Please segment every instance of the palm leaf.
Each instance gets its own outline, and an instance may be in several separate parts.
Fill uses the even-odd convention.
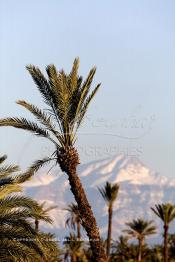
[[[75,59],[73,63],[72,69],[69,76],[70,78],[70,82],[71,90],[72,94],[77,87],[78,76],[79,62],[80,62],[78,57],[76,58]]]
[[[6,197],[8,195],[12,193],[21,192],[22,190],[22,189],[19,185],[15,184],[7,184],[2,188],[0,188],[0,201]]]
[[[27,65],[26,68],[32,77],[37,87],[44,99],[45,103],[52,107],[53,107],[53,100],[54,98],[48,82],[47,80],[42,73],[39,68],[32,65]]]
[[[49,130],[54,133],[55,126],[53,125],[52,121],[51,116],[47,115],[47,113],[41,110],[41,109],[36,106],[29,103],[23,100],[18,100],[17,103],[18,104],[22,106],[32,113],[37,119],[38,120],[39,120],[41,124],[45,126]]]
[[[91,101],[94,97],[98,90],[101,84],[98,84],[94,90],[92,92],[87,98],[82,108],[78,118],[77,125],[77,127],[78,129],[81,124],[85,114],[86,114],[88,107]]]
[[[7,155],[3,155],[5,156],[0,157],[0,164],[1,164],[7,159]]]
[[[0,210],[3,207],[5,207],[6,210],[14,208],[18,208],[19,206],[25,208],[32,210],[37,211],[41,209],[39,204],[34,200],[31,199],[31,198],[24,196],[12,195],[14,196],[7,196],[6,198],[0,199]]]
[[[15,165],[8,165],[10,166],[6,166],[0,167],[0,177],[7,176],[10,172],[10,174],[15,172],[20,171],[20,170],[19,166]]]
[[[88,94],[89,90],[91,86],[92,81],[96,71],[96,68],[95,67],[91,69],[86,80],[80,90],[81,95],[80,96],[79,102],[76,110],[76,115],[75,117],[77,118],[79,114],[83,104]]]

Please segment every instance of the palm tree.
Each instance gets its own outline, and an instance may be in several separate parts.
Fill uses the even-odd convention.
[[[41,208],[34,212],[36,213],[32,214],[35,216],[35,231],[38,232],[39,230],[39,224],[40,220],[44,221],[51,224],[53,222],[48,213],[52,210],[58,207],[55,205],[49,206],[45,208],[46,202],[44,202],[39,205],[40,207]]]
[[[97,68],[92,68],[84,82],[82,77],[78,75],[79,59],[75,58],[71,72],[67,74],[62,70],[58,71],[54,65],[46,66],[47,78],[43,75],[39,68],[32,65],[27,66],[27,69],[32,77],[48,108],[47,110],[42,110],[36,106],[24,101],[18,101],[17,103],[32,113],[38,122],[34,122],[26,119],[26,118],[11,117],[0,120],[0,126],[10,126],[28,131],[38,136],[46,138],[55,145],[55,150],[51,156],[48,156],[33,163],[29,170],[29,173],[33,172],[33,174],[41,167],[46,164],[48,164],[52,161],[60,165],[61,170],[67,174],[71,190],[77,203],[82,222],[82,225],[85,229],[90,240],[90,242],[95,261],[101,262],[106,261],[106,256],[105,251],[101,243],[99,231],[95,218],[79,177],[77,174],[77,166],[80,162],[78,153],[75,147],[75,143],[77,138],[77,131],[81,125],[89,105],[101,85],[99,83],[90,94],[90,88]]]
[[[161,245],[155,245],[150,251],[149,257],[151,262],[162,262],[163,257],[162,256],[162,249]]]
[[[64,258],[65,261],[70,261],[69,258],[71,259],[71,262],[88,262],[88,261],[84,252],[83,247],[83,242],[81,241],[77,241],[77,239],[75,235],[71,233],[70,234],[68,238],[67,236],[64,242],[65,247]]]
[[[117,241],[113,242],[112,247],[111,261],[117,261],[124,262],[130,258],[129,249],[128,241],[128,237],[124,236],[121,235]]]
[[[0,240],[0,261],[7,261],[11,262],[18,261],[24,262],[25,261],[42,261],[40,260],[47,261],[47,257],[50,251],[56,254],[58,250],[56,243],[53,241],[53,237],[51,234],[47,234],[40,232],[37,237],[31,221],[34,217],[35,212],[39,212],[40,208],[37,202],[30,198],[19,195],[13,194],[22,190],[21,186],[18,184],[25,180],[29,177],[25,175],[16,175],[16,172],[19,171],[19,167],[15,165],[2,165],[7,158],[8,157],[4,156],[0,158],[0,233],[1,231]],[[47,242],[48,237],[51,241]]]
[[[77,205],[73,203],[72,203],[70,204],[69,204],[67,209],[66,209],[70,214],[70,215],[66,220],[65,225],[70,227],[71,228],[75,230],[76,228],[77,230],[77,237],[80,241],[81,237],[81,220],[78,208],[78,205]]]
[[[104,188],[99,188],[99,190],[102,196],[106,202],[108,206],[108,227],[107,242],[107,246],[106,251],[108,259],[110,255],[111,240],[112,228],[112,221],[113,209],[113,205],[118,195],[119,189],[119,185],[117,183],[113,184],[106,182]]]
[[[138,255],[138,262],[141,262],[142,260],[142,250],[144,243],[145,238],[148,236],[156,233],[156,228],[153,224],[153,221],[146,221],[140,218],[135,220],[135,219],[131,222],[125,224],[128,226],[128,229],[123,230],[123,232],[125,232],[131,237],[137,238],[139,246]]]
[[[168,262],[168,238],[169,224],[174,220],[175,216],[175,206],[170,203],[165,203],[167,204],[158,204],[154,206],[156,207],[151,207],[151,210],[163,221],[164,225],[164,245],[163,252],[164,262]]]

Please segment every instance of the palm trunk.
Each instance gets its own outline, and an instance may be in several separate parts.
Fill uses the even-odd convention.
[[[77,237],[80,241],[81,237],[81,225],[79,220],[77,223]]]
[[[39,230],[39,222],[36,218],[35,221],[35,230],[37,234]]]
[[[106,262],[106,257],[104,249],[102,245],[100,237],[99,230],[97,226],[96,221],[94,216],[90,205],[87,199],[86,195],[79,178],[75,171],[71,173],[72,174],[68,173],[71,190],[73,194],[78,205],[79,210],[81,218],[82,218],[82,225],[85,229],[90,241],[90,243],[94,258],[94,262]]]
[[[142,260],[142,251],[143,243],[143,239],[139,239],[139,244],[138,257],[138,262],[141,262]]]
[[[113,212],[112,207],[110,204],[108,211],[108,228],[107,243],[107,247],[106,249],[107,257],[109,260],[110,254],[111,238],[112,230],[112,216]]]
[[[71,262],[77,262],[76,255],[74,254],[72,254],[71,258]]]
[[[93,255],[93,262],[106,262],[107,260],[106,254],[100,238],[99,228],[98,227],[90,205],[88,201],[83,187],[79,177],[76,172],[77,165],[79,164],[79,157],[77,152],[73,147],[65,149],[65,148],[58,149],[60,150],[57,153],[58,158],[58,162],[63,172],[67,173],[71,190],[77,203],[81,219],[81,223],[85,230],[89,239]]]
[[[125,258],[124,255],[121,255],[121,262],[125,262]]]
[[[164,245],[163,252],[164,262],[168,262],[168,232],[169,226],[168,225],[164,225]]]

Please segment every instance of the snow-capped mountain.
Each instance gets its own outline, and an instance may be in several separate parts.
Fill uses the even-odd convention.
[[[107,227],[107,207],[97,188],[103,186],[108,181],[121,184],[118,198],[114,205],[113,224],[113,239],[123,232],[121,232],[127,222],[134,218],[143,217],[147,219],[154,219],[159,229],[159,233],[161,233],[160,222],[155,216],[151,210],[150,207],[158,203],[167,202],[173,202],[175,199],[175,180],[160,176],[152,171],[137,159],[121,155],[108,159],[95,161],[84,165],[80,165],[78,172],[80,176],[95,214],[99,226],[102,234],[105,238]],[[61,239],[67,234],[67,230],[65,228],[65,222],[67,215],[67,211],[64,210],[70,202],[74,202],[74,199],[70,191],[67,176],[58,169],[48,174],[41,173],[37,175],[30,181],[25,184],[25,190],[26,194],[41,202],[46,201],[48,205],[57,204],[58,208],[54,210],[52,210],[50,214],[54,221],[53,225],[49,227],[49,231],[55,232],[57,236]]]

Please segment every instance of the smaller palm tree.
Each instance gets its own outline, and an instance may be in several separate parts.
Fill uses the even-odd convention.
[[[129,249],[128,241],[128,237],[122,235],[120,236],[119,236],[118,240],[113,242],[112,245],[112,251],[111,258],[111,262],[116,261],[124,262],[126,261],[130,258]]]
[[[58,207],[56,205],[45,207],[46,203],[47,202],[44,202],[40,204],[39,207],[41,208],[37,209],[38,210],[34,213],[35,221],[35,231],[38,232],[39,230],[39,224],[40,220],[41,220],[48,223],[52,224],[53,221],[52,220],[49,215],[49,212],[54,209]]]
[[[153,262],[162,262],[163,258],[162,253],[162,246],[160,245],[156,245],[150,250],[149,257],[150,261]]]
[[[79,206],[73,203],[72,203],[70,204],[69,204],[67,209],[64,210],[67,210],[70,214],[70,215],[67,219],[65,223],[65,225],[73,229],[74,230],[78,229],[77,230],[77,238],[80,239],[81,239],[81,220],[79,211],[78,207]]]
[[[77,241],[77,239],[75,235],[71,233],[70,233],[69,237],[66,237],[64,244],[65,248],[64,257],[64,261],[68,261],[75,262],[79,261],[83,262],[87,261],[86,258],[85,254],[83,250],[83,242],[81,241]]]
[[[128,229],[122,230],[127,233],[130,237],[135,238],[138,240],[139,247],[138,254],[138,262],[141,262],[142,260],[142,250],[144,243],[146,237],[148,236],[156,233],[156,228],[153,224],[153,221],[146,221],[140,218],[138,219],[134,220],[131,222],[125,224],[128,226]]]
[[[112,223],[113,209],[113,205],[118,195],[119,189],[119,184],[115,183],[116,184],[112,184],[108,182],[107,181],[104,187],[105,188],[99,188],[99,191],[106,202],[108,206],[108,229],[107,242],[107,246],[106,251],[108,259],[110,255],[111,240],[112,230]]]
[[[175,206],[170,203],[165,203],[167,204],[158,204],[154,206],[156,207],[151,207],[151,210],[163,221],[164,225],[164,245],[163,252],[164,262],[168,262],[168,238],[169,224],[174,220],[175,216]]]

